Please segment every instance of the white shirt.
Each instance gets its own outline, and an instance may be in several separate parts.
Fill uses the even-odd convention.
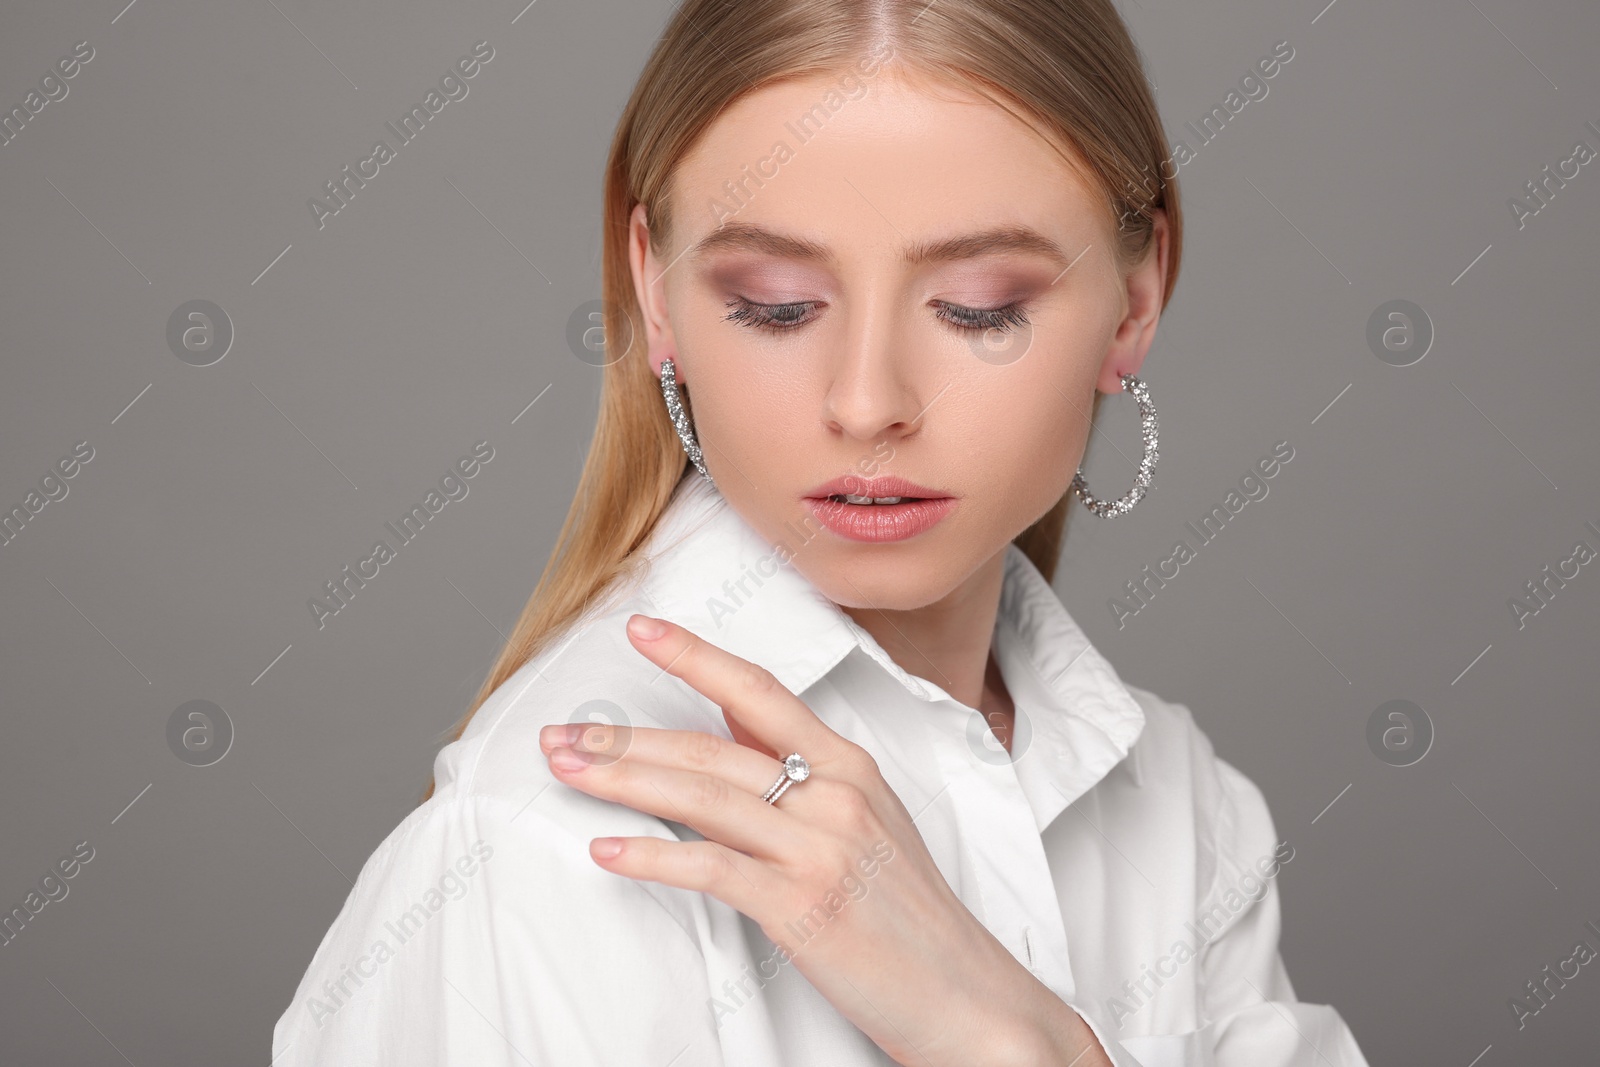
[[[895,664],[876,641],[788,564],[790,547],[769,545],[692,471],[651,535],[648,567],[501,685],[435,761],[436,793],[407,816],[372,853],[273,1032],[273,1067],[405,1065],[675,1067],[862,1067],[892,1062],[802,977],[750,919],[710,895],[616,875],[589,858],[594,836],[699,837],[688,827],[593,797],[554,779],[537,742],[544,724],[593,720],[730,735],[716,705],[633,650],[623,626],[634,611],[671,619],[730,652],[768,668],[830,727],[872,753],[958,898],[1039,980],[1084,1017],[1118,1067],[1366,1067],[1356,1041],[1333,1007],[1298,1002],[1278,951],[1280,915],[1276,876],[1294,852],[1278,836],[1260,790],[1214,751],[1187,708],[1122,682],[1025,555],[1009,545],[992,648],[1017,712],[1011,754],[997,744],[979,713]]]

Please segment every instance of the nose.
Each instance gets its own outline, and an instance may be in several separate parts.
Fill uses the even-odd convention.
[[[881,306],[865,308],[847,324],[846,335],[832,369],[832,378],[823,400],[822,418],[829,429],[848,438],[864,441],[907,437],[920,427],[921,417],[939,384],[923,382],[912,370],[900,339],[903,335],[888,308]]]

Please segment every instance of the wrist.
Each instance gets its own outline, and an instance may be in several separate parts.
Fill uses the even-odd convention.
[[[1086,1020],[981,926],[979,951],[965,955],[971,962],[986,961],[981,965],[967,967],[955,980],[952,999],[944,1001],[945,1040],[920,1046],[913,1061],[920,1067],[946,1064],[1022,1067],[1116,1067]]]
[[[983,991],[976,1002],[969,1000],[966,1015],[977,1023],[969,1031],[961,1063],[1013,1067],[1115,1067],[1086,1019],[1007,952],[1002,962],[1004,977],[967,988]]]
[[[1063,1001],[1051,990],[1036,981],[1036,996],[1025,1002],[1013,1031],[1012,1048],[1005,1063],[1082,1067],[1113,1067],[1112,1061],[1086,1020],[1070,1005]]]

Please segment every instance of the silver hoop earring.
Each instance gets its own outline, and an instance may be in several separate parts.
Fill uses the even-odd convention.
[[[709,483],[714,483],[704,463],[701,449],[697,441],[688,413],[684,407],[676,382],[674,361],[670,358],[663,361],[660,376],[660,385],[668,412],[686,454],[700,474]]]
[[[1131,374],[1121,374],[1124,391],[1133,395],[1139,407],[1144,451],[1133,488],[1121,498],[1111,501],[1097,499],[1089,492],[1080,466],[1070,488],[1092,512],[1103,518],[1115,517],[1131,510],[1143,497],[1147,489],[1152,483],[1154,466],[1159,458],[1157,417],[1150,399],[1148,387],[1143,381]]]

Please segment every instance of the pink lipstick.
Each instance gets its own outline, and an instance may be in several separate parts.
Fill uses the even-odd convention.
[[[930,529],[952,511],[958,500],[943,491],[926,487],[897,476],[863,477],[859,475],[846,475],[816,487],[805,495],[805,504],[821,523],[834,532],[850,540],[882,543],[906,540]]]

